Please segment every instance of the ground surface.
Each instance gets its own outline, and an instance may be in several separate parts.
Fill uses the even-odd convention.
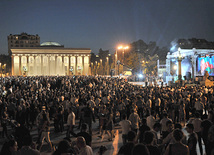
[[[98,154],[99,147],[102,145],[106,146],[108,150],[103,154],[105,155],[109,155],[116,154],[121,146],[122,146],[122,142],[121,127],[119,126],[115,126],[115,139],[114,137],[113,141],[108,141],[108,137],[107,133],[103,139],[102,139],[97,136],[99,136],[98,132],[98,128],[99,122],[97,118],[96,123],[93,123],[92,128],[92,136],[93,134],[92,141],[92,148],[95,155]],[[66,131],[58,133],[55,133],[54,131],[53,124],[51,127],[51,132],[50,137],[53,144],[56,145],[66,136]],[[50,148],[49,147],[46,142],[45,142],[42,148],[41,153],[43,155],[50,155],[54,152],[48,152],[46,151]],[[31,135],[32,135],[34,141],[36,141],[38,135],[37,134],[37,130],[35,126],[31,131]],[[1,148],[6,139],[7,138],[0,138],[0,148]],[[78,133],[79,131],[79,129],[75,128],[73,132]],[[75,138],[73,137],[70,138],[72,139],[70,140],[75,141]],[[183,130],[186,136],[187,134],[188,133],[184,130]],[[11,130],[9,126],[9,133],[11,132],[10,129]],[[199,151],[198,147],[197,146],[197,151]],[[78,120],[76,123],[77,123],[78,126]],[[204,144],[203,147],[204,149]]]

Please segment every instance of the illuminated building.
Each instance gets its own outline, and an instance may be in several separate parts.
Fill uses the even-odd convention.
[[[212,49],[198,49],[195,48],[191,49],[181,49],[174,52],[168,52],[166,62],[166,73],[167,71],[166,81],[172,81],[173,78],[175,81],[178,76],[178,58],[181,57],[182,57],[181,64],[181,71],[182,79],[187,78],[203,77],[206,71],[208,71],[209,75],[210,76],[214,76],[214,50]]]
[[[78,75],[91,75],[89,63],[90,65],[90,60],[91,50],[88,48],[66,48],[58,43],[54,42],[46,42],[41,44],[41,46],[37,47],[27,47],[23,48],[19,47],[10,49],[12,62],[11,61],[12,71],[12,75],[17,76],[23,75],[30,76],[55,76]]]

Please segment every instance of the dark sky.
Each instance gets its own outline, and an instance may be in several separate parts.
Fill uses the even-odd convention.
[[[204,38],[210,41],[214,41],[214,0],[0,0],[0,54],[7,54],[7,36],[10,34],[19,34],[23,32],[30,34],[39,34],[42,43],[46,41],[54,41],[64,45],[66,48],[91,48],[93,53],[98,53],[99,48],[112,51],[121,43],[127,44],[141,39],[148,43],[151,41],[156,41],[159,46],[170,46],[170,42],[179,38]]]

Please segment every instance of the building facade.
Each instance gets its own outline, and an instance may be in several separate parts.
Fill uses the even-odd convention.
[[[39,47],[11,48],[10,50],[11,54],[12,66],[12,75],[15,76],[55,76],[78,75],[90,75],[91,73],[90,64],[90,60],[91,50],[88,48],[65,48],[59,44],[54,42],[47,42],[40,45],[42,46]]]
[[[9,54],[11,54],[10,51],[11,53],[10,49],[13,48],[23,48],[27,47],[25,48],[32,47],[39,47],[40,45],[40,37],[37,35],[30,35],[26,33],[23,33],[14,35],[10,34],[8,37],[8,50]]]

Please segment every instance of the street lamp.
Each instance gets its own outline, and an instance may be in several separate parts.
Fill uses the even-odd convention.
[[[125,57],[124,56],[125,50],[129,48],[129,46],[120,46],[118,47],[119,51],[121,48],[123,51],[122,55],[123,53],[122,59],[122,70],[123,72],[124,60]]]
[[[96,65],[95,75],[96,73],[97,75],[97,61],[95,61]]]
[[[93,62],[91,62],[91,73],[93,76]]]
[[[108,65],[109,67],[108,63],[109,65],[108,61],[109,63],[109,59],[110,58],[106,57],[107,61],[106,65],[107,67],[106,66],[107,72],[106,74],[108,75]]]
[[[5,68],[4,66],[5,73],[5,77],[6,75],[6,64],[4,64]]]
[[[181,48],[179,46],[178,51],[178,80],[180,85],[182,81],[182,76],[181,71],[182,67],[181,69],[181,62],[183,58],[180,52]]]
[[[116,76],[116,72],[117,60],[117,51],[116,49],[115,60],[115,74]]]

